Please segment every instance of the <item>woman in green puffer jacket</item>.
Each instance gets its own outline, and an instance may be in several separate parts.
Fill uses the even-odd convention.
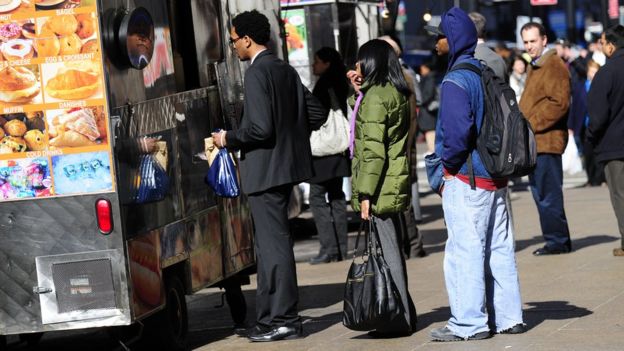
[[[369,333],[372,337],[386,337],[396,335],[408,335],[416,330],[416,311],[407,288],[407,277],[404,258],[402,254],[401,232],[404,228],[402,214],[409,202],[408,162],[406,153],[407,137],[409,126],[409,97],[411,93],[406,82],[397,56],[390,45],[384,41],[375,39],[366,43],[359,49],[356,71],[351,71],[347,74],[357,94],[348,101],[354,110],[355,124],[351,147],[352,163],[352,207],[361,214],[362,221],[372,220],[378,232],[384,256],[402,301],[404,313],[382,328]]]

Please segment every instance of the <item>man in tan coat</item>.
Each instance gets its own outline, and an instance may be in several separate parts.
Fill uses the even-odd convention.
[[[521,34],[526,50],[532,59],[528,72],[525,88],[519,105],[521,110],[530,123],[535,133],[538,153],[536,169],[529,177],[532,193],[537,206],[545,245],[532,253],[537,256],[567,253],[571,251],[571,242],[567,220],[564,209],[562,186],[563,176],[561,155],[566,147],[568,138],[567,123],[567,113],[570,101],[570,79],[568,71],[562,59],[556,55],[556,50],[546,50],[547,38],[544,27],[538,23],[530,22],[521,27]]]

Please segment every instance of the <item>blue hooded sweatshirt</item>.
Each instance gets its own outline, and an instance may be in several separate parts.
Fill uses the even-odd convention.
[[[459,173],[465,180],[469,175],[467,161],[469,153],[471,153],[475,177],[480,178],[491,179],[480,158],[476,148],[476,138],[483,119],[483,89],[480,76],[473,72],[465,69],[446,73],[441,86],[441,102],[436,133],[436,154],[440,155],[444,167],[447,173],[454,175]],[[477,42],[477,35],[475,26],[465,12],[455,6],[443,14],[440,27],[447,37],[449,48],[449,72],[454,65],[467,62],[481,68],[479,61],[474,58],[474,54]]]

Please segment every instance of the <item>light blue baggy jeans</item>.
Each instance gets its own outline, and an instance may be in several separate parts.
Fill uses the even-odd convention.
[[[444,181],[443,198],[443,208],[448,234],[445,251],[444,266],[445,281],[448,294],[451,313],[447,326],[455,335],[464,338],[489,330],[499,332],[522,322],[522,307],[515,255],[515,244],[510,218],[506,205],[507,188],[491,191],[480,189],[472,190],[469,185],[456,178]]]

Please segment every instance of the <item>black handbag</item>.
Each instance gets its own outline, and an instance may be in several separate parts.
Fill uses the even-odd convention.
[[[383,327],[399,315],[403,313],[399,295],[390,273],[390,269],[385,261],[375,226],[372,219],[362,223],[356,241],[354,258],[349,270],[345,286],[343,312],[343,325],[351,330],[362,331],[369,331]],[[365,234],[366,246],[361,255],[361,263],[355,262],[358,257],[358,245],[363,226],[366,227]]]

